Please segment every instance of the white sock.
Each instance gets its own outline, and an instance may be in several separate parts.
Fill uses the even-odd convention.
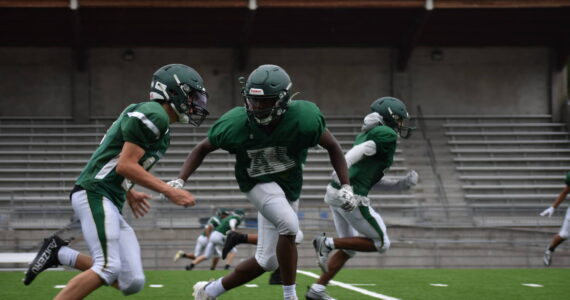
[[[313,285],[312,283],[311,289],[315,291],[316,292],[321,292],[325,290],[326,288],[325,286],[320,284],[314,283]]]
[[[334,241],[333,238],[329,237],[328,236],[325,240],[325,245],[331,249],[335,249]]]
[[[63,246],[59,249],[58,254],[58,259],[62,265],[68,266],[74,268],[76,263],[77,258],[80,253],[76,250],[73,249],[66,246]]]
[[[287,285],[289,286],[283,285],[283,288],[284,298],[287,299],[290,297],[296,297],[296,284],[292,284],[294,285]]]
[[[217,297],[227,291],[226,290],[223,286],[222,283],[222,278],[220,278],[215,281],[211,283],[206,287],[205,291],[208,295],[213,297]]]

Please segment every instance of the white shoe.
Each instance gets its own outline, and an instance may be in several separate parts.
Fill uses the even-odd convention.
[[[193,285],[193,295],[195,300],[215,300],[216,298],[217,297],[210,296],[206,293],[205,288],[213,281],[200,281]]]
[[[547,267],[549,267],[551,265],[552,259],[552,251],[548,250],[545,250],[543,258],[543,264]]]
[[[173,258],[173,262],[176,262],[185,254],[183,250],[181,250],[177,251],[177,252]]]
[[[311,285],[308,290],[306,294],[305,293],[305,298],[308,300],[334,300],[334,298],[333,298],[327,294],[326,290],[324,290],[320,292],[315,291]]]
[[[322,236],[316,236],[313,240],[313,244],[317,257],[317,261],[319,266],[322,270],[324,273],[328,272],[328,259],[329,255],[332,250],[325,243],[326,237],[324,233]]]

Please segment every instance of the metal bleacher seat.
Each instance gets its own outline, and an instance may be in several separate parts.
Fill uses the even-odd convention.
[[[27,219],[29,228],[37,228],[54,226],[60,223],[58,211],[63,215],[70,213],[68,194],[81,171],[113,120],[109,119],[94,119],[91,123],[83,125],[73,124],[71,119],[46,118],[38,120],[0,120],[0,208],[10,210],[11,225],[15,228],[26,228]],[[220,205],[233,205],[248,206],[245,195],[239,191],[234,174],[235,157],[225,151],[218,150],[207,156],[202,165],[189,180],[186,188],[198,196],[201,207],[210,207]],[[175,124],[171,127],[172,137],[171,147],[153,169],[153,173],[164,181],[176,178],[184,160],[195,145],[207,136],[207,132],[215,118],[208,119],[201,127],[193,127]],[[332,170],[326,150],[316,147],[310,149],[304,173],[304,187],[302,197],[307,205],[323,205],[322,199],[325,187],[329,180]],[[327,118],[327,124],[345,151],[351,147],[355,136],[359,133],[362,119],[359,115]],[[183,220],[189,216],[182,213],[176,213],[171,216],[159,214],[163,210],[175,209],[175,206],[167,201],[156,201],[152,206],[159,211],[158,223],[167,224],[175,223],[182,227],[189,223]],[[370,196],[388,207],[414,203],[414,195],[410,193],[383,194]],[[408,170],[403,153],[398,149],[393,166],[390,170],[390,176],[401,176]],[[44,211],[58,217],[50,218]],[[43,218],[45,223],[36,219]]]
[[[497,223],[505,215],[503,222],[508,222],[510,216],[517,219],[512,210],[519,210],[522,216],[529,210],[529,223],[536,222],[537,211],[552,203],[562,188],[564,175],[570,168],[570,138],[565,124],[551,122],[549,116],[503,116],[499,119],[482,118],[466,121],[450,120],[443,125],[457,170],[466,202],[488,222],[490,216],[496,217]],[[521,220],[517,220],[517,224],[525,224]]]

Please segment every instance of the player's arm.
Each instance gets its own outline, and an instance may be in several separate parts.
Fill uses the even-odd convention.
[[[337,141],[327,128],[325,130],[319,139],[319,145],[326,149],[329,154],[329,158],[341,184],[341,188],[337,191],[337,197],[340,201],[339,206],[346,211],[352,211],[356,206],[352,188],[350,184],[348,173],[348,169],[346,161],[341,148]]]
[[[187,157],[180,171],[178,178],[183,180],[185,182],[196,169],[200,166],[204,159],[209,153],[214,151],[219,148],[211,143],[207,137],[197,145],[196,145]]]
[[[229,221],[230,231],[235,231],[237,229],[237,225],[238,221],[236,219],[232,219]]]
[[[402,191],[407,190],[416,185],[418,181],[418,174],[415,170],[411,170],[402,178],[398,180],[394,179],[383,178],[375,185],[385,191]]]
[[[347,163],[344,156],[343,152],[339,144],[334,136],[330,132],[328,129],[325,129],[319,140],[319,145],[326,149],[328,152],[330,161],[340,181],[341,185],[348,185],[350,184],[349,180]]]
[[[555,208],[556,208],[563,202],[570,191],[570,186],[566,185],[565,187],[560,193],[553,204],[538,215],[543,216],[551,217],[553,215]]]
[[[116,172],[134,183],[166,195],[173,202],[178,205],[191,206],[195,205],[194,197],[186,191],[175,189],[154,176],[137,163],[143,156],[145,154],[145,150],[136,144],[129,142],[125,142],[121,151],[116,168]]]

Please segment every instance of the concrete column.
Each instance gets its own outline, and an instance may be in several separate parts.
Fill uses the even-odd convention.
[[[91,101],[90,96],[90,79],[89,68],[87,67],[84,71],[78,71],[75,67],[70,75],[71,87],[71,98],[72,116],[75,123],[81,123],[79,124],[89,123],[91,115],[90,104]]]

